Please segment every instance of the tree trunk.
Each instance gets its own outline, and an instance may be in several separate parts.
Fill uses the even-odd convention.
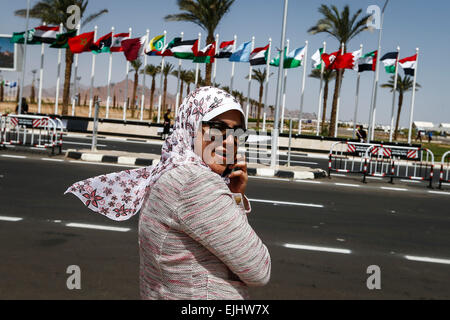
[[[164,83],[163,87],[164,87],[163,91],[163,95],[162,112],[165,112],[167,109],[166,102],[167,86],[167,76],[164,76]]]
[[[20,85],[18,85],[16,95],[16,101],[18,104],[19,100],[20,88]]]
[[[130,105],[132,112],[132,118],[134,118],[135,114],[135,107],[136,99],[136,95],[138,84],[139,79],[138,75],[138,71],[136,71],[135,74],[134,79],[133,92],[131,106]]]
[[[211,84],[212,65],[212,63],[207,63],[205,69],[205,86],[210,86]],[[209,33],[211,34],[208,34],[207,39],[206,38],[207,45],[215,42],[215,38],[213,33]]]
[[[187,86],[187,95],[191,94],[190,93],[190,83],[188,83]]]
[[[3,82],[1,82],[0,87],[0,102],[3,102],[4,100],[4,86]]]
[[[179,100],[178,105],[181,106],[182,101],[183,97],[184,83],[185,82],[181,81],[180,92]]]
[[[339,96],[339,93],[341,85],[341,81],[343,73],[343,69],[340,69],[336,71],[337,73],[335,83],[335,88],[333,97],[333,101],[331,114],[329,130],[328,135],[330,137],[334,137],[334,133],[337,120],[336,118],[337,114],[337,104]]]
[[[394,134],[394,140],[397,140],[397,136],[399,124],[401,112],[403,100],[403,92],[400,92],[399,97],[398,108],[398,112],[397,116],[395,129]]]
[[[63,98],[62,115],[68,115],[68,111],[70,94],[70,86],[72,67],[74,55],[71,51],[70,48],[67,48],[65,54],[65,74],[64,79]]]
[[[152,79],[151,91],[150,98],[150,105],[149,116],[151,122],[153,119],[152,115],[153,111],[153,105],[155,89],[155,76],[153,76]]]
[[[323,112],[322,116],[321,133],[321,135],[324,131],[326,118],[327,104],[328,96],[329,82],[327,81],[325,81],[324,91],[323,102],[323,108],[322,112]]]
[[[33,81],[31,88],[30,103],[34,104],[35,102],[35,88],[34,83]]]

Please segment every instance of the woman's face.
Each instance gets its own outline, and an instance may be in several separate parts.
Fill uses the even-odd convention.
[[[223,173],[227,166],[233,164],[236,160],[238,146],[235,138],[233,135],[233,130],[228,130],[229,134],[226,138],[221,135],[219,129],[211,129],[209,125],[205,124],[202,124],[201,129],[197,135],[196,142],[196,150],[201,150],[201,156],[203,161],[210,167],[212,171],[221,175]],[[229,128],[243,128],[242,115],[238,110],[230,110],[212,119],[213,122],[221,122]]]

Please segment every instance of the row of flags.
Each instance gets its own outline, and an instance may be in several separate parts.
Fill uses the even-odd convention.
[[[321,48],[312,56],[313,64],[313,68],[318,69],[322,69],[322,60],[325,65],[325,69],[335,70],[336,69],[352,69],[358,72],[371,71],[375,71],[376,69],[377,51],[372,51],[362,56],[362,49],[349,53],[341,54],[341,51],[334,52],[329,54],[323,52],[323,48]],[[403,59],[398,60],[399,59],[398,52],[388,52],[379,59],[384,65],[386,73],[394,74],[396,70],[397,59],[399,66],[404,70],[405,75],[414,76],[414,71],[416,67],[417,54]]]
[[[0,81],[0,86],[3,86],[13,88],[17,87],[17,82],[14,82],[6,80],[7,81],[4,80]]]
[[[235,41],[222,41],[217,51],[215,42],[199,49],[198,39],[184,40],[178,37],[167,43],[163,34],[150,39],[145,36],[131,39],[129,33],[121,33],[115,34],[111,32],[98,39],[94,42],[95,33],[93,31],[77,35],[75,30],[60,34],[60,26],[40,26],[26,32],[14,33],[11,42],[23,44],[26,36],[27,43],[32,45],[46,43],[52,48],[69,48],[75,54],[86,52],[100,53],[105,52],[123,52],[128,61],[132,61],[145,54],[151,56],[172,56],[179,59],[187,59],[197,63],[213,63],[215,59],[227,59],[231,62],[248,62],[253,66],[267,64],[269,45],[251,49],[251,41],[243,43],[233,51]],[[325,53],[321,47],[312,57],[313,67],[320,70],[323,62],[326,69],[352,69],[358,72],[375,71],[377,51],[373,51],[363,55],[361,49],[353,52],[342,54],[340,50],[329,54]],[[295,49],[288,53],[285,50],[284,68],[295,68],[301,66],[305,52],[305,47]],[[387,73],[395,73],[395,68],[398,57],[398,52],[388,52],[380,60],[384,65]],[[406,75],[414,75],[416,55],[398,61]],[[280,53],[270,61],[270,65],[279,67]]]

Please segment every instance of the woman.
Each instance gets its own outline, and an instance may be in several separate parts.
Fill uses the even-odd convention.
[[[244,114],[237,100],[223,90],[211,87],[204,87],[191,92],[180,107],[173,131],[164,144],[160,161],[156,166],[100,176],[76,183],[65,192],[73,192],[91,209],[117,221],[128,219],[141,210],[139,225],[140,265],[140,291],[142,299],[248,299],[248,286],[264,286],[270,279],[271,262],[268,250],[250,226],[246,216],[251,210],[249,200],[244,196],[248,179],[246,162],[237,158],[237,138],[229,132],[241,132],[245,125]],[[229,169],[239,169],[230,174]]]

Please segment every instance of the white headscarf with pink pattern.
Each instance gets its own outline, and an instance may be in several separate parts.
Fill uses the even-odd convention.
[[[65,193],[73,193],[91,210],[100,213],[113,220],[120,221],[127,220],[139,211],[146,195],[161,175],[178,166],[189,163],[209,168],[198,154],[194,153],[194,139],[202,120],[209,120],[229,110],[238,110],[244,115],[242,108],[235,98],[223,90],[212,87],[201,87],[190,93],[184,100],[179,109],[172,134],[168,137],[163,145],[161,159],[157,165],[133,170],[128,170],[99,176],[80,181],[69,187]]]

